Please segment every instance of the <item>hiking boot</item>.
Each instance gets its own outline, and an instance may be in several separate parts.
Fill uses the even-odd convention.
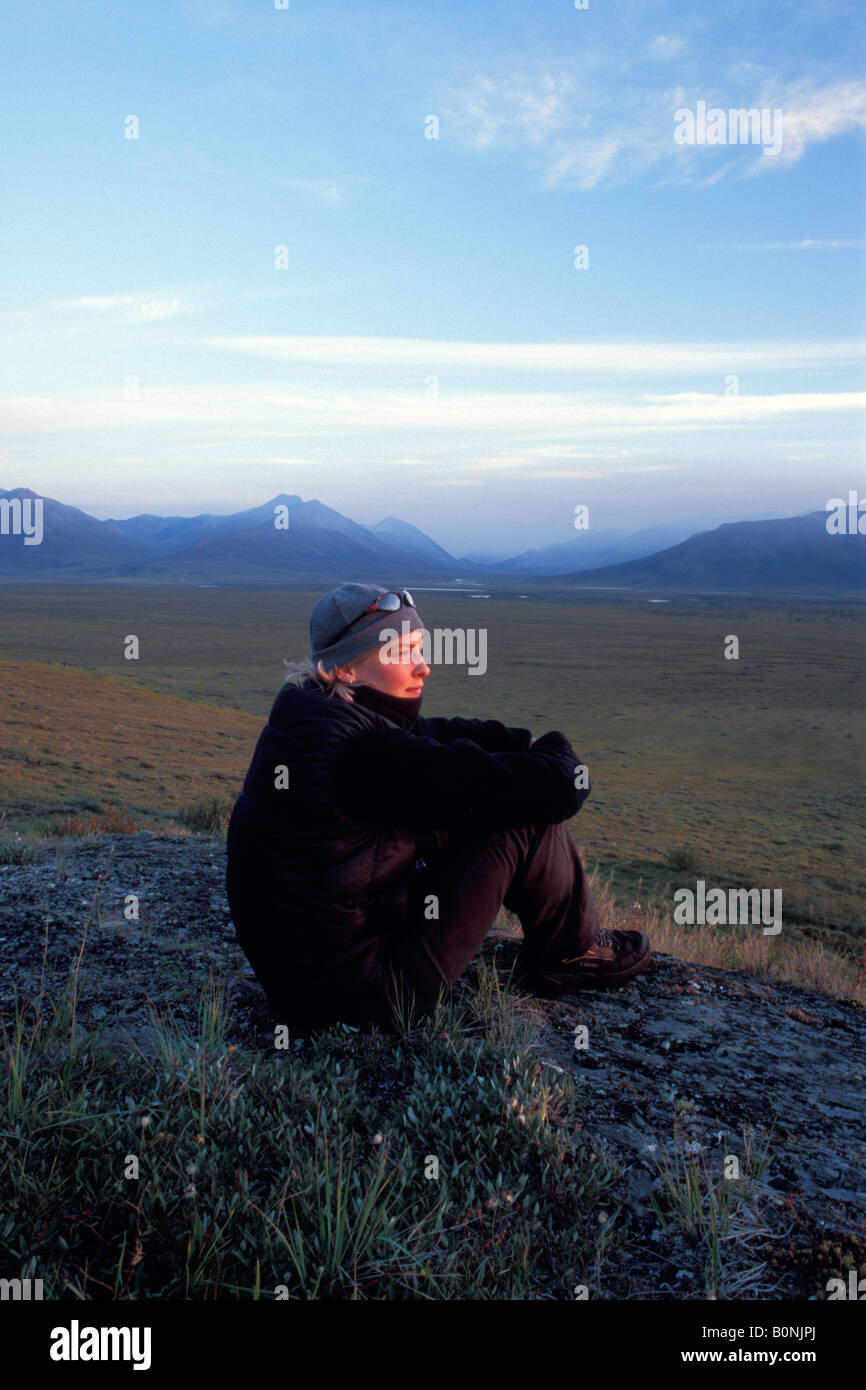
[[[595,943],[582,955],[562,960],[548,968],[537,968],[518,973],[518,983],[522,979],[532,991],[545,997],[553,997],[563,992],[585,988],[600,988],[620,985],[643,971],[649,962],[651,955],[650,941],[639,931],[614,930],[600,926]]]

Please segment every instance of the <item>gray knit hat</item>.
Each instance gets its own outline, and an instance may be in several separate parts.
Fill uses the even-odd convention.
[[[312,611],[310,622],[311,657],[314,663],[322,659],[329,670],[346,665],[375,649],[379,643],[379,634],[389,628],[402,635],[402,622],[409,620],[410,630],[423,629],[423,622],[416,608],[405,603],[405,590],[399,591],[402,602],[400,608],[390,611],[377,610],[366,612],[375,599],[391,591],[380,586],[346,583],[330,592],[317,602]]]

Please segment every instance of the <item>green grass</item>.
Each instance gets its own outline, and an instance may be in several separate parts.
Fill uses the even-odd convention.
[[[652,1193],[650,1200],[665,1233],[676,1228],[700,1249],[705,1261],[703,1269],[706,1297],[713,1300],[719,1295],[726,1270],[728,1247],[732,1244],[741,1245],[749,1234],[748,1208],[756,1185],[764,1176],[770,1165],[771,1134],[757,1145],[749,1125],[743,1129],[743,1166],[724,1171],[732,1156],[722,1155],[723,1170],[717,1175],[712,1172],[705,1153],[692,1151],[681,1141],[675,1124],[673,1141],[652,1157],[661,1187],[660,1197]],[[728,1297],[743,1293],[741,1285],[735,1291],[725,1277],[725,1293]],[[752,1273],[757,1278],[765,1272],[758,1267]],[[681,1107],[684,1111],[691,1107],[685,1102]]]
[[[5,1209],[0,1221],[0,1261],[7,1275],[35,1267],[50,1299],[554,1299],[570,1297],[574,1284],[598,1280],[610,1235],[600,1229],[598,1209],[612,1175],[576,1131],[577,1112],[573,1086],[541,1067],[530,1033],[493,970],[482,969],[477,985],[442,1005],[423,1025],[392,1036],[339,1026],[285,1050],[246,1051],[225,1045],[225,992],[219,980],[203,986],[197,1036],[186,1036],[156,1017],[156,1057],[119,1058],[76,1022],[77,967],[56,997],[48,980],[36,999],[19,1005],[4,1038],[6,1106],[0,1164]]]
[[[177,815],[178,821],[194,833],[212,835],[225,839],[228,821],[232,808],[231,804],[218,797],[211,797],[181,808]]]

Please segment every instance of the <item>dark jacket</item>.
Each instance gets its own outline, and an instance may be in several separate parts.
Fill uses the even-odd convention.
[[[530,748],[531,731],[495,721],[420,717],[420,700],[397,699],[367,686],[359,686],[353,703],[326,694],[316,682],[281,689],[258,741],[244,785],[231,816],[227,844],[227,892],[239,941],[272,1003],[284,1019],[324,990],[336,1009],[366,987],[379,989],[383,939],[405,921],[419,861],[430,855],[433,828],[478,830],[564,821],[578,811],[589,791],[573,786],[579,758],[561,732],[547,733]]]

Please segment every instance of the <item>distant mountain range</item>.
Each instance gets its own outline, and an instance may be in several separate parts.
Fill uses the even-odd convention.
[[[317,501],[283,493],[259,506],[228,515],[160,516],[151,514],[101,521],[54,499],[42,498],[42,543],[28,546],[16,531],[15,514],[39,500],[39,494],[20,488],[0,492],[0,582],[130,583],[254,587],[327,585],[346,577],[385,583],[455,582],[458,578],[495,588],[514,581],[540,586],[703,592],[817,594],[866,592],[866,535],[828,535],[825,512],[774,520],[730,523],[684,538],[684,527],[658,526],[630,533],[612,530],[578,532],[570,540],[493,563],[454,557],[415,526],[390,516],[368,528]],[[286,509],[288,529],[275,528],[277,509]]]
[[[828,534],[826,512],[816,512],[785,519],[726,523],[658,553],[624,563],[557,577],[557,585],[568,582],[580,587],[602,586],[610,588],[667,590],[696,592],[816,594],[866,592],[866,534]]]
[[[281,494],[260,506],[229,515],[169,516],[143,514],[130,518],[101,521],[53,499],[44,498],[42,544],[26,546],[21,536],[0,536],[0,578],[32,581],[85,583],[115,579],[154,583],[272,586],[328,579],[335,573],[350,573],[362,579],[382,574],[422,573],[439,577],[455,573],[459,562],[415,527],[390,517],[371,527],[361,526],[316,500],[304,501],[300,496]],[[38,495],[24,488],[0,492],[0,498],[34,498]],[[276,530],[274,523],[278,507],[287,510],[288,529]]]
[[[675,544],[693,534],[693,526],[658,525],[633,532],[620,531],[612,529],[578,531],[567,541],[549,545],[538,550],[525,551],[515,557],[493,563],[488,567],[494,572],[552,575],[566,574],[627,561],[649,555]]]

